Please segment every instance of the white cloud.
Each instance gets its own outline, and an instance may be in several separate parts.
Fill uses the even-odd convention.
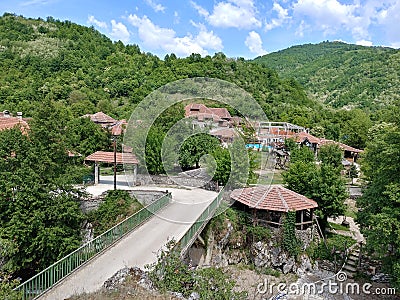
[[[363,40],[358,41],[356,43],[357,45],[366,46],[373,46],[373,42],[371,41]]]
[[[227,28],[231,28],[248,29],[257,28],[261,27],[261,21],[257,19],[256,14],[256,10],[253,0],[228,0],[225,2],[219,2],[214,5],[213,10],[211,14],[205,9],[193,1],[191,1],[192,6],[196,9],[201,16],[205,17],[209,24],[216,27]]]
[[[178,12],[176,10],[174,13],[174,24],[179,24],[180,22],[180,17]]]
[[[277,18],[273,18],[270,23],[266,23],[265,28],[266,31],[271,30],[274,28],[282,26],[286,20],[290,19],[290,17],[288,15],[288,9],[284,9],[279,3],[275,2],[274,1],[273,7],[273,11],[275,11],[276,12],[278,16]]]
[[[165,7],[162,5],[152,0],[145,0],[146,3],[156,12],[161,12],[159,11],[163,12],[165,11]]]
[[[23,2],[19,5],[23,6],[40,5],[44,5],[51,4],[57,1],[55,0],[30,0]]]
[[[193,53],[198,53],[202,55],[207,55],[208,53],[206,49],[210,49],[219,51],[223,48],[222,44],[222,40],[211,31],[207,31],[204,25],[192,22],[192,25],[196,26],[199,30],[198,36],[194,36],[190,33],[183,37],[177,37],[175,30],[168,28],[163,28],[155,24],[145,15],[141,18],[136,15],[130,15],[127,20],[138,29],[138,34],[144,45],[152,50],[161,49],[168,52],[172,52],[179,56],[187,56]]]
[[[382,1],[381,6],[377,10],[378,12],[376,13],[377,19],[378,24],[382,26],[386,35],[386,37],[393,45],[400,44],[400,32],[398,29],[398,25],[400,21],[400,0],[391,1]]]
[[[199,29],[199,32],[195,39],[198,44],[203,47],[214,50],[219,51],[223,50],[222,40],[216,35],[215,35],[213,31],[207,31],[207,30],[204,24],[198,24],[192,21],[191,20],[191,24],[195,27]]]
[[[89,15],[87,23],[88,22],[90,24],[97,26],[97,27],[106,29],[109,26],[107,26],[106,22],[101,21],[97,20],[94,16],[90,16]]]
[[[116,22],[115,20],[111,20],[111,25],[112,27],[110,35],[114,40],[120,40],[125,43],[128,43],[130,38],[130,34],[126,26],[120,22]]]
[[[297,0],[297,2],[293,4],[293,14],[297,17],[304,18],[310,23],[312,27],[321,30],[326,35],[332,35],[343,29],[352,33],[353,36],[358,39],[362,39],[369,38],[368,27],[370,24],[370,19],[363,10],[363,8],[359,3],[359,1],[355,1],[354,4],[343,4],[336,0]]]
[[[259,56],[267,54],[267,51],[264,50],[262,45],[262,41],[260,36],[257,32],[253,31],[250,31],[245,41],[245,45],[249,48],[250,52],[255,54]]]
[[[200,16],[202,16],[207,18],[209,16],[209,12],[205,9],[193,1],[190,1],[191,5],[196,9]]]

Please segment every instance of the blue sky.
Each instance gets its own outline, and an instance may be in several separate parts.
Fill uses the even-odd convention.
[[[300,44],[339,40],[350,43],[371,46],[383,46],[400,48],[400,0],[240,0],[193,0],[189,1],[155,0],[96,0],[0,0],[0,13],[8,12],[33,18],[52,16],[57,19],[70,21],[87,26],[93,26],[113,40],[120,40],[127,44],[138,44],[142,51],[150,52],[162,58],[168,53],[174,53],[181,57],[196,53],[212,55],[220,50],[230,57],[238,57],[251,58]]]

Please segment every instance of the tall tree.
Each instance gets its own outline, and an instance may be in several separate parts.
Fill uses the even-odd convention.
[[[373,126],[369,132],[369,139],[362,163],[362,170],[368,181],[366,188],[362,196],[357,199],[357,205],[360,209],[357,214],[357,220],[366,239],[368,248],[381,259],[384,259],[386,270],[392,274],[396,286],[400,288],[400,176],[400,129],[398,124],[383,123]]]
[[[42,125],[38,119],[31,123],[32,130],[23,133],[18,128],[0,131],[0,187],[0,238],[7,240],[12,243],[12,248],[18,249],[18,255],[10,256],[7,266],[8,270],[14,272],[25,270],[25,275],[46,267],[61,257],[79,246],[81,241],[80,232],[82,217],[79,205],[80,192],[65,184],[62,178],[68,162],[63,142],[62,134],[58,131],[62,126],[57,125],[57,121],[63,124],[62,120],[52,118],[60,112],[53,112],[49,115],[45,116]],[[55,126],[46,127],[51,124]]]
[[[314,157],[308,153],[312,152],[308,149],[300,149],[294,152],[294,156],[291,160],[288,171],[283,174],[284,181],[288,188],[305,196],[314,200],[318,203],[318,207],[321,219],[321,226],[325,228],[328,217],[335,217],[341,215],[345,212],[345,206],[344,201],[348,195],[345,185],[345,182],[340,173],[341,167],[341,150],[334,145],[326,145],[320,148],[320,155],[321,163],[317,165]]]

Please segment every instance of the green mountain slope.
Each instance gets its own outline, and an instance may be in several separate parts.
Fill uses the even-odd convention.
[[[400,50],[380,47],[367,47],[335,42],[323,42],[319,44],[309,44],[293,47],[257,58],[256,62],[276,70],[282,76],[286,78],[293,78],[302,84],[307,90],[310,97],[323,102],[334,107],[357,107],[366,108],[374,111],[400,98]]]
[[[297,116],[307,115],[302,119],[311,123],[314,117],[318,117],[322,109],[321,105],[307,96],[303,88],[293,80],[280,78],[276,72],[267,67],[240,59],[227,58],[223,53],[202,57],[196,53],[186,58],[178,58],[173,54],[167,55],[163,60],[149,53],[144,53],[135,45],[125,45],[120,42],[114,42],[94,29],[78,25],[68,21],[53,20],[50,16],[47,20],[37,19],[30,19],[5,13],[0,19],[0,110],[7,109],[14,112],[22,110],[27,117],[36,107],[35,103],[46,98],[58,101],[67,107],[76,116],[101,110],[115,117],[127,118],[135,105],[156,88],[174,80],[202,76],[223,79],[234,83],[251,93],[264,109],[270,119],[292,121]],[[305,126],[309,124],[298,124]]]

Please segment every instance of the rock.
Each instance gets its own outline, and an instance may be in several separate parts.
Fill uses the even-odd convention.
[[[271,251],[271,263],[273,267],[281,267],[287,260],[288,259],[286,253],[282,251],[281,251],[280,247],[273,247]]]
[[[219,241],[218,240],[217,246],[219,249],[223,249],[228,244],[230,235],[233,230],[233,228],[232,223],[228,221],[227,226],[227,232],[223,238]]]
[[[293,268],[293,267],[295,264],[295,259],[292,257],[291,256],[283,266],[283,273],[286,274],[290,272]]]
[[[200,299],[200,295],[196,292],[192,292],[189,297],[188,300],[196,300]]]
[[[126,267],[118,271],[110,278],[104,282],[103,287],[107,289],[108,290],[114,290],[118,288],[118,284],[119,285],[124,282],[126,278],[130,273],[130,268]]]
[[[388,274],[380,273],[375,274],[377,275],[372,276],[371,280],[375,282],[383,283],[387,283],[390,282],[391,278],[392,277]]]

